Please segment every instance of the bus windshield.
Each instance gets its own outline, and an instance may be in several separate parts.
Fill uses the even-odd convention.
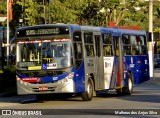
[[[57,69],[70,67],[71,65],[71,44],[70,40],[64,40],[66,41],[58,40],[60,41],[50,40],[44,40],[42,41],[33,41],[17,42],[17,69],[20,70],[39,70],[44,69],[42,70],[51,69]]]

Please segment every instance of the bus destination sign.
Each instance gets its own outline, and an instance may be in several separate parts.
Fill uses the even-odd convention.
[[[39,35],[44,34],[42,35],[49,34],[59,34],[60,33],[60,29],[58,28],[53,28],[51,29],[35,29],[37,30],[32,29],[30,30],[26,30],[26,34],[27,36],[32,35]]]
[[[16,34],[18,38],[19,37],[32,36],[36,36],[51,35],[58,35],[69,34],[69,28],[67,27],[38,27],[40,28],[35,27],[37,28],[32,28],[22,29],[18,30]]]

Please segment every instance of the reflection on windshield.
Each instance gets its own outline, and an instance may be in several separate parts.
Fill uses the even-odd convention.
[[[17,57],[18,67],[22,68],[26,68],[27,69],[29,67],[36,66],[40,66],[41,64],[41,60],[40,62],[41,58],[41,43],[35,42],[37,43],[29,43],[25,42],[27,43],[19,43],[17,47]]]
[[[59,42],[54,43],[56,42],[44,42],[42,46],[42,56],[43,62],[42,60],[43,65],[43,69],[53,69],[67,67],[71,66],[71,51],[70,44],[69,42],[57,43]]]
[[[49,69],[54,69],[70,67],[71,65],[71,46],[69,41],[62,42],[58,42],[44,41],[45,42],[37,41],[31,42],[22,42],[18,43],[17,48],[17,67],[20,69],[32,70]]]

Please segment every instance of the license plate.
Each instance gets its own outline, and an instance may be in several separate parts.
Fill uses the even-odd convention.
[[[39,90],[48,90],[48,87],[46,86],[43,86],[39,87]]]

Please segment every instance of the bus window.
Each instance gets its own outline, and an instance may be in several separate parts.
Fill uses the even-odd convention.
[[[123,46],[124,50],[124,55],[131,55],[131,46]]]
[[[122,35],[122,40],[123,44],[130,44],[130,42],[129,35]]]
[[[104,44],[111,44],[112,37],[111,34],[104,34],[103,41]]]
[[[86,51],[87,56],[93,57],[94,55],[94,50],[93,45],[85,45]]]
[[[113,55],[112,50],[112,46],[110,45],[104,45],[103,48],[104,52],[104,56],[109,56]]]
[[[82,53],[83,55],[82,50],[82,43],[74,43],[74,51],[75,59],[82,59],[83,56]]]
[[[43,49],[42,53],[44,58],[51,58],[52,56],[51,50],[50,47],[50,42],[44,42],[42,48]]]
[[[112,47],[111,43],[112,45],[112,38],[111,34],[104,34],[103,37],[103,52],[104,56],[109,56],[113,55]]]
[[[84,40],[86,52],[86,55],[91,57],[95,56],[94,53],[93,40],[92,33],[84,33]]]
[[[147,53],[147,47],[145,46],[141,46],[142,51],[141,49],[141,55],[146,55]]]
[[[146,45],[146,40],[144,36],[137,36],[137,39],[139,39],[141,45]]]
[[[81,36],[81,32],[74,32],[73,37],[73,41],[76,41],[81,42],[82,40]]]
[[[132,46],[132,55],[139,55],[140,53],[141,48],[140,50],[141,47],[139,46]]]
[[[131,50],[133,56],[134,55],[142,55],[146,54],[146,50],[145,52],[146,49],[144,45],[142,49],[142,45],[143,45],[147,44],[145,42],[145,37],[143,36],[132,36],[134,35],[130,36],[131,41],[132,51]],[[144,48],[144,49],[143,50],[143,48]]]
[[[136,36],[130,36],[131,44],[132,45],[137,45],[137,43]]]
[[[94,44],[93,43],[93,38],[91,33],[84,33],[84,43]]]
[[[77,68],[81,65],[83,57],[82,43],[81,32],[74,32],[73,35],[73,39],[74,43],[73,41],[74,52],[75,62],[76,68]]]

